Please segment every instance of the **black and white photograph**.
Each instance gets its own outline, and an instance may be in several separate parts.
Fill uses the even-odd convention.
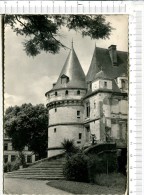
[[[70,14],[72,15],[61,14],[63,15],[4,15],[4,100],[3,151],[3,178],[4,194],[96,194],[125,194],[127,188],[128,170],[128,145],[128,82],[129,73],[128,58],[128,15],[124,14],[120,14],[100,15],[96,14],[90,15]]]

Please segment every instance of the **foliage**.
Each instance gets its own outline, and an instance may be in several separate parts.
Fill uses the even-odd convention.
[[[26,37],[28,39],[24,41],[23,45],[26,52],[28,56],[35,56],[41,52],[42,51],[48,52],[53,54],[58,53],[61,47],[63,48],[67,48],[66,46],[62,44],[61,38],[64,36],[60,34],[60,28],[65,27],[69,30],[74,30],[77,32],[81,33],[83,37],[88,36],[92,39],[100,39],[100,38],[104,39],[109,38],[109,36],[113,28],[111,27],[109,22],[106,22],[105,17],[101,15],[6,15],[5,18],[5,24],[10,26],[17,35],[21,35]]]
[[[19,152],[19,155],[17,160],[19,163],[19,165],[21,165],[25,166],[26,165],[25,156],[23,153],[24,152]]]
[[[4,172],[10,172],[12,168],[12,164],[9,162],[5,163],[4,164]]]
[[[76,154],[72,156],[70,157],[72,158],[67,159],[66,164],[64,166],[64,174],[67,179],[70,180],[78,181],[83,182],[88,182],[88,174],[87,163],[88,159],[86,155],[82,153],[77,153],[79,154]]]
[[[66,153],[66,157],[69,158],[70,157],[77,152],[78,152],[78,148],[75,146],[74,141],[75,140],[64,139],[64,140],[61,144]]]
[[[101,195],[111,194],[111,195],[118,194],[120,195],[125,194],[125,184],[126,178],[122,176],[120,177],[122,178],[118,178],[118,174],[113,174],[109,175],[109,181],[113,181],[116,180],[112,177],[115,177],[117,181],[116,183],[118,184],[119,181],[119,185],[112,186],[108,186],[110,187],[95,184],[80,182],[73,181],[59,180],[52,180],[47,183],[47,185],[55,188],[60,189],[64,191],[68,192],[72,194],[90,194],[92,195],[97,194]],[[123,183],[122,181],[123,178]]]
[[[47,141],[47,132],[48,122],[47,113],[47,109],[41,104],[34,106],[31,104],[23,104],[22,106],[18,106],[10,107],[6,110],[4,118],[4,127],[6,131],[6,132],[11,139],[13,148],[16,150],[21,152],[24,148],[26,146],[28,146],[30,150],[39,155],[40,158],[46,157]]]
[[[104,153],[101,155],[89,155],[88,166],[89,178],[90,182],[95,182],[95,178],[97,174],[101,174],[103,173],[108,174],[114,172],[118,171],[117,170],[117,160],[116,153],[112,153],[108,152],[110,153]]]
[[[95,183],[102,186],[106,186],[111,187],[109,186],[118,187],[126,186],[126,178],[123,174],[117,173],[113,173],[109,174],[97,174],[95,177]]]

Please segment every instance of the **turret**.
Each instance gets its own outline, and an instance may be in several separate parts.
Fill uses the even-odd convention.
[[[84,144],[83,119],[84,106],[83,105],[82,98],[86,93],[86,86],[85,75],[72,45],[71,51],[70,51],[59,77],[56,83],[54,84],[52,89],[46,93],[47,101],[47,106],[49,114],[48,140],[48,157],[56,155],[62,152],[61,144],[65,139],[74,140],[76,145],[80,147]]]

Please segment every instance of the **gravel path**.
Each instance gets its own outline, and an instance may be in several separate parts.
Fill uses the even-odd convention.
[[[70,193],[54,188],[47,185],[45,184],[49,182],[48,181],[40,180],[31,180],[21,179],[9,178],[5,178],[4,181],[4,193],[7,194],[39,194],[58,195],[70,195]]]

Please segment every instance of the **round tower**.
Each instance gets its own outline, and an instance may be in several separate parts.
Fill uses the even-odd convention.
[[[74,140],[76,146],[82,146],[84,143],[84,132],[83,119],[84,107],[82,99],[86,93],[86,85],[85,76],[74,49],[72,43],[72,48],[69,54],[63,67],[59,77],[56,83],[54,84],[52,89],[46,93],[47,101],[47,105],[49,117],[48,138],[48,157],[50,157],[59,154],[63,151],[61,144],[65,139]]]

